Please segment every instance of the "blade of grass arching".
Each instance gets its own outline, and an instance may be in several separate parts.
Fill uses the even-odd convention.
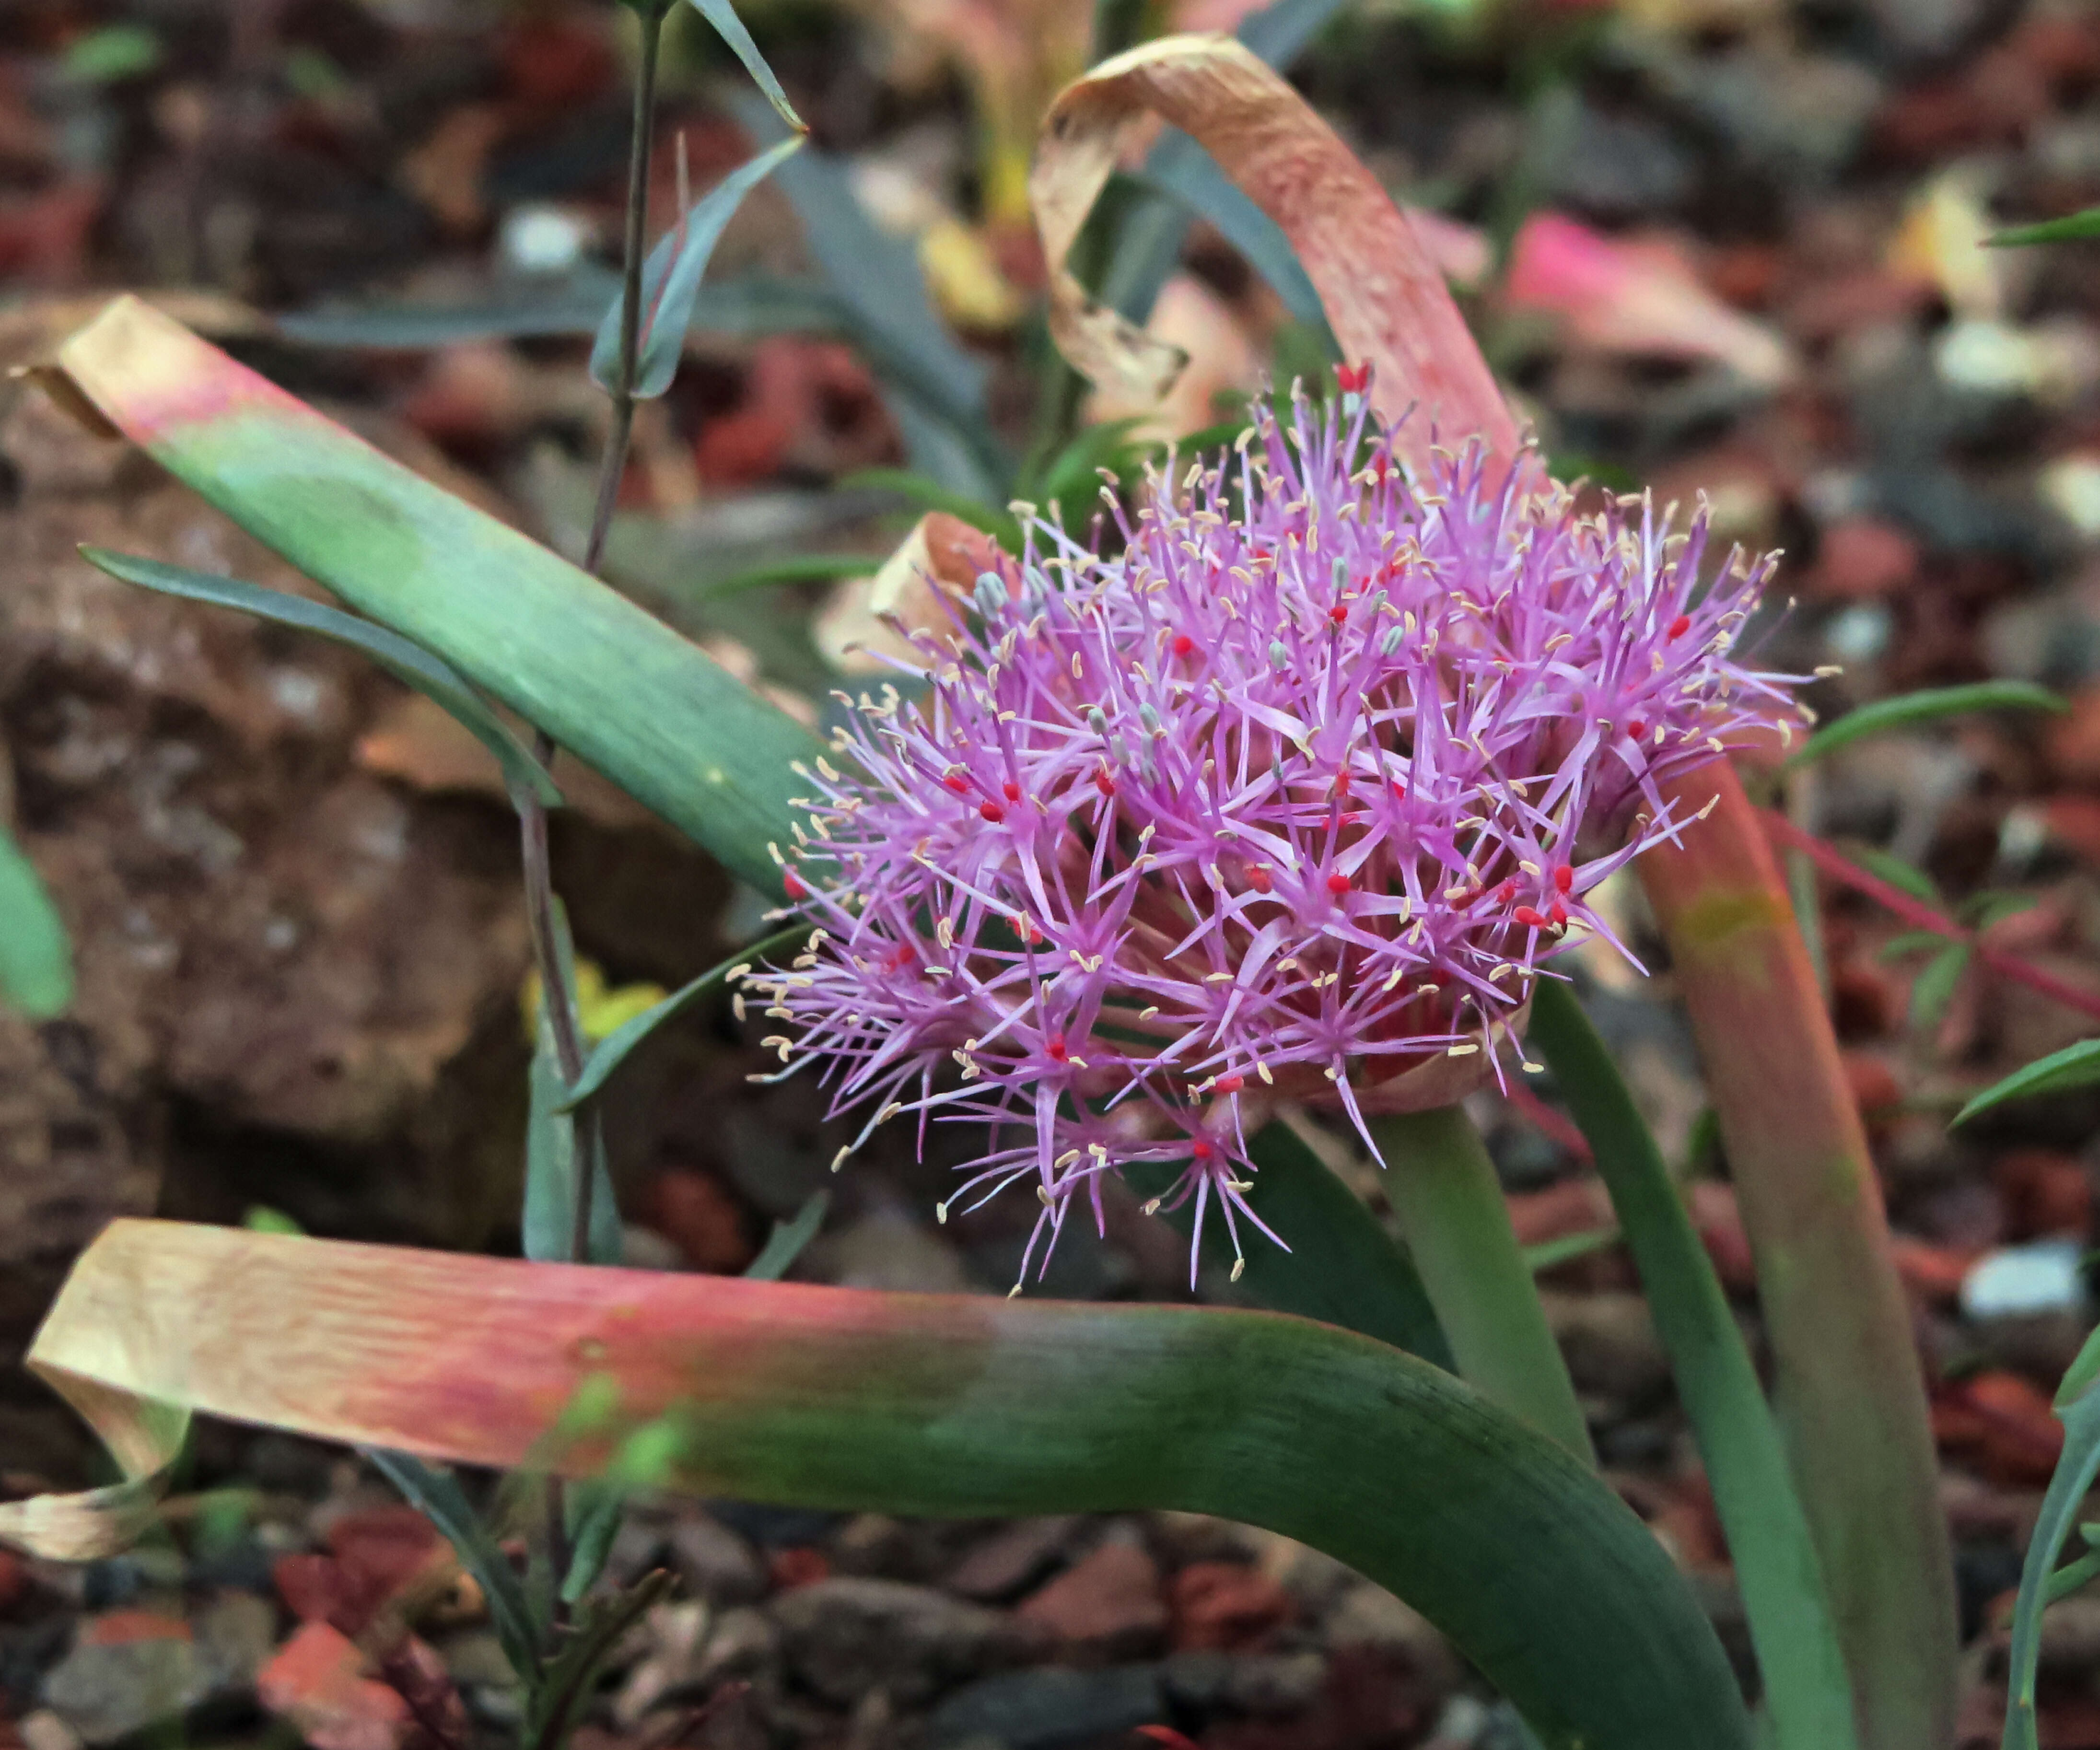
[[[400,681],[437,703],[472,733],[496,758],[510,793],[535,795],[548,807],[561,805],[562,794],[536,756],[453,668],[410,641],[374,623],[289,593],[99,548],[84,546],[79,551],[90,563],[122,580],[165,593],[232,609],[325,638],[360,651]]]
[[[1587,1425],[1513,1227],[1498,1175],[1477,1131],[1460,1107],[1374,1117],[1370,1130],[1387,1166],[1386,1190],[1462,1378],[1586,1462],[1594,1461]]]
[[[1846,1750],[1856,1743],[1851,1689],[1814,1541],[1789,1472],[1784,1446],[1728,1300],[1661,1154],[1608,1050],[1569,989],[1555,979],[1540,979],[1535,986],[1527,1042],[1546,1061],[1605,1180],[1695,1434],[1736,1573],[1761,1672],[1771,1750]]]
[[[5,826],[0,823],[0,1003],[36,1020],[51,1020],[63,1013],[73,999],[74,980],[70,944],[62,920],[36,871]]]
[[[60,364],[93,404],[170,470],[264,543],[360,611],[441,658],[765,889],[777,890],[779,876],[765,847],[792,839],[788,764],[823,751],[815,737],[645,611],[527,537],[401,466],[137,300],[121,298],[60,348]]]
[[[1952,1122],[1957,1126],[2003,1103],[2089,1086],[2100,1080],[2100,1040],[2080,1041],[2021,1068],[1968,1101]]]
[[[2042,1617],[2048,1604],[2061,1594],[2055,1582],[2076,1576],[2058,1575],[2056,1561],[2100,1469],[2100,1331],[2089,1338],[2062,1381],[2055,1401],[2055,1413],[2065,1426],[2064,1448],[2049,1485],[2025,1557],[2014,1614],[2007,1668],[2008,1707],[2001,1750],[2039,1750],[2036,1698]]]
[[[948,1516],[1182,1508],[1264,1525],[1321,1548],[1408,1599],[1501,1687],[1553,1750],[1749,1750],[1749,1721],[1712,1629],[1657,1540],[1586,1466],[1442,1371],[1350,1332],[1272,1313],[867,1291],[444,1254],[164,1223],[118,1221],[86,1252],[38,1337],[31,1363],[51,1382],[99,1405],[170,1400],[201,1412],[461,1463],[642,1476],[681,1491],[812,1506]],[[549,1431],[581,1394],[594,1404],[557,1440]]]
[[[1785,765],[1789,772],[1815,761],[1859,739],[1898,728],[1974,712],[2006,709],[2035,710],[2059,713],[2068,708],[2065,699],[2047,689],[2027,681],[2001,680],[1916,691],[1859,706],[1811,735]]]
[[[1776,1360],[1776,1401],[1797,1486],[1813,1532],[1857,1701],[1861,1743],[1869,1750],[1936,1750],[1952,1741],[1957,1699],[1957,1625],[1951,1553],[1938,1493],[1938,1466],[1908,1301],[1895,1272],[1887,1223],[1865,1136],[1783,879],[1757,815],[1731,767],[1719,761],[1665,789],[1679,819],[1712,812],[1637,864],[1694,1028],[1757,1267],[1761,1303]]]
[[[1428,1294],[1406,1249],[1385,1229],[1368,1206],[1287,1124],[1273,1119],[1250,1139],[1250,1153],[1259,1172],[1247,1200],[1264,1223],[1289,1241],[1288,1252],[1259,1236],[1252,1240],[1237,1285],[1239,1293],[1258,1307],[1321,1320],[1386,1342],[1450,1372],[1457,1371]],[[1171,1185],[1173,1168],[1133,1168],[1126,1177],[1141,1197],[1162,1195]],[[1226,1263],[1230,1241],[1215,1218],[1207,1223],[1207,1254],[1213,1263]],[[1185,1236],[1193,1231],[1193,1210],[1185,1206],[1161,1216]]]
[[[742,1274],[748,1280],[763,1281],[780,1281],[820,1229],[830,1203],[830,1192],[822,1189],[811,1195],[791,1221],[776,1222],[763,1248]]]
[[[743,23],[727,0],[691,0],[693,4],[738,58],[783,121],[798,132],[805,132],[807,126],[793,108],[777,76],[761,53]]]
[[[587,1261],[602,1264],[618,1263],[622,1250],[621,1228],[601,1135],[575,1116],[586,1096],[570,1087],[562,1073],[549,1000],[556,994],[542,986],[536,1007],[535,1047],[528,1073],[528,1106],[520,1248],[528,1259],[567,1260],[571,1258],[578,1213],[576,1207],[583,1173],[589,1172],[593,1181],[588,1211]],[[575,954],[564,909],[557,899],[552,905],[554,951],[564,975],[561,981],[562,999],[576,989]]]

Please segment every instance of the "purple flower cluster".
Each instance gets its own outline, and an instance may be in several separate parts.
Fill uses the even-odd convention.
[[[1678,830],[1660,786],[1793,713],[1786,680],[1743,668],[1730,655],[1771,567],[1736,554],[1703,580],[1704,516],[1676,535],[1645,501],[1586,514],[1535,466],[1494,471],[1476,448],[1413,478],[1353,393],[1339,406],[1264,409],[1235,452],[1153,489],[1110,553],[1039,524],[1026,555],[983,575],[941,627],[915,631],[924,695],[865,697],[834,745],[849,769],[820,761],[788,892],[818,926],[791,967],[748,974],[769,1014],[796,1029],[768,1039],[788,1068],[821,1065],[839,1106],[873,1101],[867,1128],[907,1113],[991,1123],[993,1145],[959,1196],[1032,1179],[1043,1209],[1021,1271],[1082,1197],[1101,1220],[1103,1179],[1140,1162],[1180,1167],[1161,1203],[1219,1204],[1238,1254],[1253,1170],[1246,1138],[1280,1100],[1338,1103],[1370,1144],[1365,1113],[1445,1104],[1503,1069],[1540,964],[1606,924],[1585,898],[1613,870]]]

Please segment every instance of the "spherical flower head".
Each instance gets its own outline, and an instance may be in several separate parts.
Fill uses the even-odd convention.
[[[840,1107],[871,1102],[867,1127],[904,1113],[990,1124],[993,1144],[960,1193],[981,1200],[1017,1179],[1032,1181],[1043,1209],[1021,1268],[1053,1244],[1077,1198],[1101,1219],[1102,1180],[1138,1166],[1174,1175],[1151,1208],[1193,1202],[1198,1231],[1215,1199],[1238,1254],[1254,1170],[1246,1138],[1284,1100],[1339,1106],[1372,1147],[1365,1113],[1446,1104],[1507,1067],[1539,968],[1588,933],[1611,934],[1587,896],[1626,861],[1679,831],[1664,783],[1794,715],[1787,680],[1743,666],[1736,642],[1771,569],[1735,553],[1709,578],[1704,513],[1676,534],[1644,500],[1586,514],[1534,465],[1495,471],[1477,449],[1445,456],[1416,478],[1353,391],[1336,408],[1259,408],[1251,432],[1218,463],[1153,480],[1143,509],[1105,549],[1039,523],[1024,557],[985,575],[940,627],[915,631],[920,696],[864,697],[817,772],[789,894],[819,925],[791,967],[755,974],[786,1069],[818,1065]]]

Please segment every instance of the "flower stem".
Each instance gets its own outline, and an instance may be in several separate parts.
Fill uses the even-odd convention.
[[[1593,1459],[1586,1425],[1511,1222],[1499,1182],[1480,1136],[1461,1109],[1447,1107],[1418,1113],[1383,1116],[1372,1121],[1373,1136],[1389,1166],[1384,1186],[1463,1378],[1586,1461]]]
[[[1762,1678],[1771,1750],[1850,1750],[1856,1743],[1851,1687],[1807,1517],[1791,1483],[1785,1448],[1725,1294],[1655,1143],[1608,1050],[1567,985],[1542,978],[1535,987],[1528,1040],[1546,1060],[1605,1180],[1692,1426],[1733,1560]]]

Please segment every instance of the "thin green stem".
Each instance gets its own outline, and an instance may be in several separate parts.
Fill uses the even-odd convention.
[[[1384,1188],[1456,1360],[1459,1376],[1586,1461],[1594,1458],[1586,1425],[1510,1219],[1500,1184],[1478,1133],[1460,1109],[1448,1107],[1425,1112],[1374,1118],[1371,1133],[1388,1166]]]
[[[1725,1294],[1653,1139],[1604,1043],[1565,984],[1542,978],[1534,991],[1528,1038],[1550,1066],[1610,1193],[1698,1444],[1732,1554],[1763,1679],[1771,1750],[1850,1750],[1857,1743],[1851,1691],[1819,1558],[1771,1412]]]

